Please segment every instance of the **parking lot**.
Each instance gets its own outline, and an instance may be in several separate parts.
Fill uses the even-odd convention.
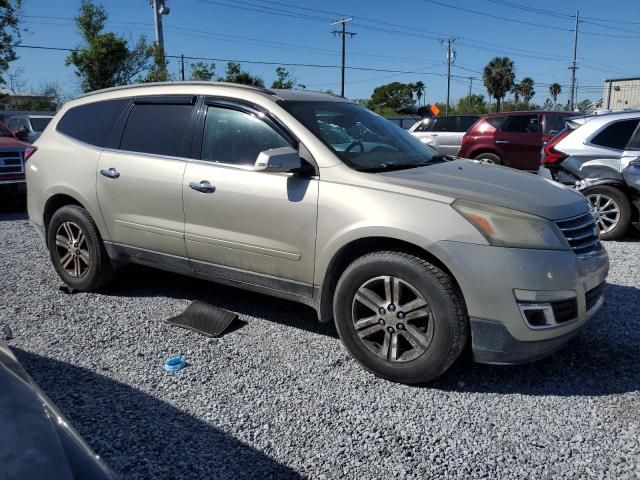
[[[4,279],[0,300],[0,324],[9,324],[15,338],[8,343],[32,376],[104,460],[125,478],[236,478],[291,478],[300,476],[316,478],[426,478],[441,476],[448,478],[636,478],[640,473],[640,287],[640,243],[636,237],[624,242],[607,242],[612,267],[604,307],[579,337],[559,352],[534,364],[512,367],[473,366],[466,357],[436,382],[419,388],[386,382],[362,370],[343,348],[332,325],[318,324],[313,311],[301,305],[141,267],[126,267],[111,287],[98,294],[65,294],[41,241],[18,206],[0,213],[0,270]],[[242,322],[219,339],[211,339],[168,325],[162,321],[182,311],[192,300],[203,300],[239,313]],[[183,354],[189,366],[177,374],[166,373],[160,365],[171,354]]]

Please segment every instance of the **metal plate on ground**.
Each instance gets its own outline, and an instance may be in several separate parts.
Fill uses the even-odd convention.
[[[200,301],[194,301],[182,314],[166,320],[168,323],[197,332],[210,337],[216,337],[221,335],[237,317],[237,314],[208,304]]]

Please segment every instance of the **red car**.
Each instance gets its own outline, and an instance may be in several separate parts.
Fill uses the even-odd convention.
[[[0,193],[11,192],[26,192],[25,173],[25,163],[28,158],[36,149],[28,143],[18,140],[14,134],[0,121]]]
[[[540,152],[543,144],[558,132],[564,128],[564,118],[574,115],[570,112],[542,111],[530,112],[506,112],[485,115],[472,125],[463,137],[458,156],[462,157],[482,160],[523,170],[537,171],[540,161]]]

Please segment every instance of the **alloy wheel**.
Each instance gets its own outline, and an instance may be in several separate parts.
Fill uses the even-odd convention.
[[[87,271],[91,263],[91,257],[89,251],[89,246],[85,235],[80,226],[73,222],[68,221],[63,223],[57,228],[55,245],[58,261],[67,274],[73,277],[78,278],[82,277]]]
[[[378,357],[394,363],[414,360],[426,352],[433,338],[434,323],[431,310],[427,301],[410,283],[393,276],[380,276],[367,281],[358,289],[354,297],[352,307],[352,318],[357,335],[363,344]]]
[[[605,194],[599,193],[587,194],[587,198],[591,206],[595,220],[598,225],[601,235],[609,232],[616,228],[620,220],[621,215],[619,206],[614,199]]]

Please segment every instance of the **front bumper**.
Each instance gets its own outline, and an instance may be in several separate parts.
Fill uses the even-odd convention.
[[[471,322],[472,341],[478,361],[489,361],[493,363],[515,363],[534,359],[549,353],[563,344],[580,330],[598,308],[588,310],[586,294],[605,282],[609,267],[608,257],[605,250],[591,255],[579,256],[570,250],[562,251],[505,248],[448,241],[436,243],[442,261],[448,266],[460,286]],[[515,290],[551,292],[560,291],[575,291],[577,318],[550,328],[533,328],[526,323],[514,294]],[[491,359],[492,351],[496,358]]]

